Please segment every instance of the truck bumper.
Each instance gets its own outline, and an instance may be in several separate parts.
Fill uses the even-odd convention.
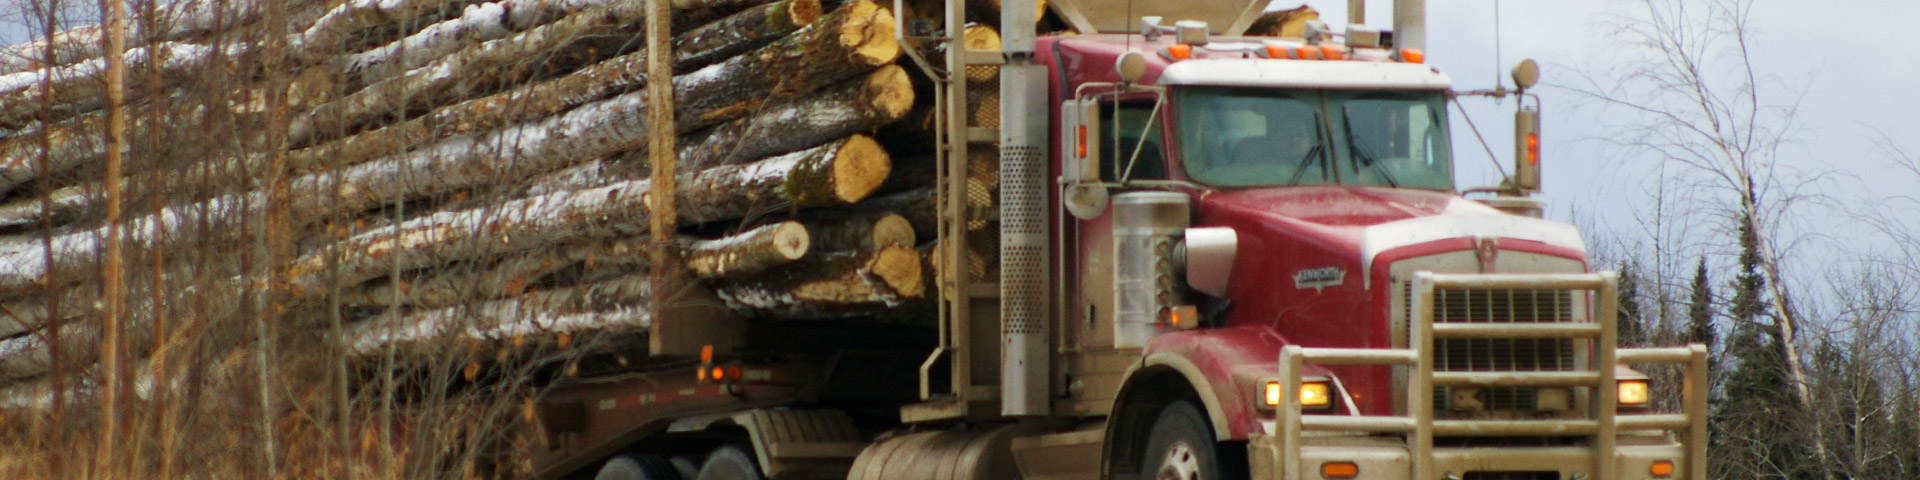
[[[1426,480],[1445,480],[1449,478],[1510,478],[1500,474],[1545,474],[1549,471],[1566,480],[1577,478],[1597,478],[1594,450],[1589,447],[1434,447],[1430,461],[1440,476]],[[1312,438],[1300,446],[1300,475],[1311,480],[1321,479],[1321,466],[1330,463],[1353,463],[1360,469],[1356,477],[1371,480],[1413,480],[1413,456],[1404,441],[1390,436],[1372,436],[1368,438]],[[1622,436],[1613,454],[1613,470],[1621,480],[1686,478],[1686,446],[1662,436]],[[1255,478],[1284,478],[1275,462],[1278,456],[1271,438],[1257,434],[1248,443],[1250,466]],[[1651,469],[1658,461],[1667,461],[1672,467],[1666,476],[1656,476]]]
[[[1599,480],[1593,449],[1579,446],[1559,447],[1435,447],[1430,460],[1439,476],[1429,480],[1487,478],[1513,478],[1511,474],[1558,474],[1550,478]],[[1412,453],[1404,441],[1393,437],[1319,437],[1307,439],[1299,449],[1301,479],[1322,479],[1321,469],[1324,464],[1350,462],[1358,468],[1357,478],[1373,480],[1414,480]],[[1687,448],[1663,435],[1638,437],[1624,435],[1615,449],[1613,461],[1615,478],[1625,480],[1649,479],[1660,480],[1685,478]],[[1274,466],[1279,453],[1269,436],[1255,434],[1249,443],[1250,469],[1255,479],[1282,479],[1284,474]],[[1659,461],[1671,462],[1670,474],[1657,477],[1651,468]]]

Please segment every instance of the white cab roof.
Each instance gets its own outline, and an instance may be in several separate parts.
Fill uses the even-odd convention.
[[[1429,65],[1391,62],[1332,60],[1207,59],[1177,61],[1164,70],[1158,82],[1163,85],[1196,85],[1319,89],[1426,90],[1441,91],[1451,88],[1451,78]]]

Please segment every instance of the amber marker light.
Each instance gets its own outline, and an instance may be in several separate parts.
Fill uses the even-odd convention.
[[[1088,143],[1087,127],[1084,125],[1078,125],[1077,130],[1076,157],[1081,158],[1087,157]]]
[[[1653,477],[1662,478],[1666,478],[1671,477],[1674,472],[1674,463],[1670,460],[1658,460],[1649,465],[1649,475]]]
[[[1422,50],[1411,48],[1403,48],[1399,50],[1399,56],[1402,61],[1408,63],[1424,63],[1424,54]]]
[[[1344,59],[1344,50],[1337,46],[1333,45],[1320,45],[1320,53],[1323,58],[1330,60],[1340,60]]]
[[[1281,402],[1281,386],[1279,381],[1266,381],[1263,387],[1263,403],[1270,408],[1277,407]]]
[[[1169,56],[1176,60],[1182,60],[1191,58],[1191,45],[1185,44],[1176,44],[1168,47]]]
[[[1538,165],[1540,158],[1540,146],[1538,133],[1528,133],[1525,139],[1527,150],[1527,160],[1530,165]]]
[[[1618,382],[1618,403],[1624,406],[1642,406],[1647,404],[1649,400],[1649,394],[1648,385],[1645,380],[1624,380]]]
[[[1330,405],[1331,399],[1330,390],[1327,382],[1305,382],[1301,383],[1300,398],[1302,407],[1322,407]]]
[[[1349,479],[1358,477],[1358,468],[1356,463],[1352,462],[1328,462],[1322,464],[1320,469],[1322,477],[1330,479]]]

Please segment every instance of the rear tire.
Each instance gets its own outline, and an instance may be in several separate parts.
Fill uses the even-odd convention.
[[[598,480],[684,480],[681,476],[667,460],[659,456],[646,454],[626,454],[614,458],[605,463],[594,478]]]
[[[1150,432],[1142,458],[1143,463],[1139,478],[1143,480],[1224,480],[1230,478],[1222,467],[1216,441],[1210,425],[1203,414],[1189,402],[1179,401],[1166,406],[1158,416]]]
[[[716,449],[703,464],[696,480],[766,480],[750,447],[745,445],[735,444]]]

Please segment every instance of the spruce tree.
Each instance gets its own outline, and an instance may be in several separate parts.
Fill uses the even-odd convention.
[[[1711,352],[1715,345],[1716,336],[1713,325],[1713,294],[1705,258],[1703,256],[1698,263],[1696,272],[1693,278],[1688,313],[1689,322],[1685,335],[1685,341],[1691,343],[1702,343]]]
[[[1619,345],[1625,346],[1642,345],[1647,341],[1645,333],[1646,323],[1642,314],[1640,286],[1641,282],[1637,265],[1622,261],[1617,279],[1617,296],[1616,327]]]
[[[1802,409],[1788,380],[1787,359],[1781,353],[1779,332],[1774,325],[1773,313],[1765,299],[1766,279],[1760,271],[1756,236],[1743,218],[1739,225],[1741,251],[1729,313],[1734,323],[1721,357],[1722,361],[1731,363],[1722,386],[1722,397],[1712,408],[1710,429],[1716,437],[1710,463],[1715,478],[1728,479],[1776,478],[1811,478],[1818,466],[1810,464],[1814,451],[1806,421],[1811,420]]]

